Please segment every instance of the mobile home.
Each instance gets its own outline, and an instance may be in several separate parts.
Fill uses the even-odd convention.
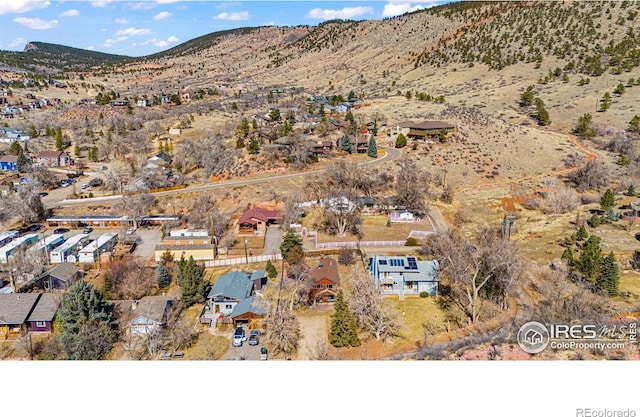
[[[7,263],[10,255],[14,253],[21,248],[25,248],[38,241],[38,234],[34,233],[32,234],[28,234],[21,237],[16,238],[4,246],[0,248],[0,263]]]
[[[110,232],[101,235],[97,239],[81,249],[78,253],[78,262],[85,263],[91,263],[96,262],[102,253],[112,250],[118,240],[118,233]]]
[[[55,264],[67,262],[67,258],[71,255],[76,252],[88,241],[89,235],[85,234],[80,234],[74,236],[70,238],[65,242],[61,245],[54,249],[50,253],[50,263]]]

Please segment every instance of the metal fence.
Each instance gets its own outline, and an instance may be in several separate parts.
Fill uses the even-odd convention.
[[[207,261],[204,263],[206,267],[229,266],[236,265],[240,265],[250,263],[264,262],[269,260],[273,261],[282,259],[282,255],[279,253],[276,254],[252,256],[223,259],[220,259],[211,261]]]

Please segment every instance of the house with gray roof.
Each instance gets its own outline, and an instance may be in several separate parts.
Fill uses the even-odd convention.
[[[26,320],[26,324],[30,332],[51,332],[53,329],[52,325],[59,307],[63,298],[63,294],[57,293],[41,293],[39,298],[32,312]]]
[[[233,271],[219,276],[208,294],[206,303],[201,320],[214,326],[219,322],[227,323],[231,322],[237,325],[248,324],[263,317],[266,313],[257,300],[260,296],[260,291],[267,282],[266,270],[262,269],[254,272]]]
[[[41,294],[34,293],[32,294],[11,293],[9,294],[0,294],[0,340],[9,339],[14,339],[20,336],[28,330],[27,325],[27,320],[35,308]]]
[[[83,277],[84,272],[72,263],[65,262],[59,264],[50,270],[31,280],[21,287],[20,291],[24,292],[29,291],[36,287],[41,290],[66,290],[78,280]]]
[[[437,260],[427,261],[419,261],[415,256],[376,256],[369,259],[369,263],[368,270],[381,294],[386,295],[398,295],[400,299],[404,299],[404,295],[418,295],[423,292],[433,295],[437,295],[439,279],[438,274],[439,265]]]

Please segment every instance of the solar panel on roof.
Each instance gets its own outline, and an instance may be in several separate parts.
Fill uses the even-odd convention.
[[[379,265],[387,265],[387,260],[380,260],[378,261]]]
[[[407,258],[408,264],[408,269],[415,270],[419,269],[418,268],[417,264],[416,259],[415,257],[409,257]]]

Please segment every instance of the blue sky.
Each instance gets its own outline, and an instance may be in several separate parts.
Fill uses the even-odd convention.
[[[141,56],[165,50],[199,36],[214,32],[238,27],[316,25],[329,19],[380,19],[394,16],[448,1],[432,0],[420,2],[399,0],[387,1],[258,1],[172,0],[0,0],[0,50],[22,51],[28,41],[38,41],[59,44],[109,53],[133,56]]]

